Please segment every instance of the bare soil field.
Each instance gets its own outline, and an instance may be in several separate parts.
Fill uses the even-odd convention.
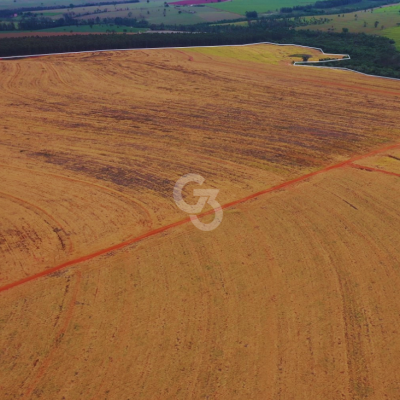
[[[3,261],[0,265],[0,388],[3,399],[340,399],[395,399],[399,397],[400,316],[399,179],[400,129],[398,125],[400,82],[368,77],[349,72],[293,67],[291,55],[305,52],[302,48],[261,45],[220,49],[154,50],[55,56],[0,62],[0,157],[0,251]],[[213,232],[198,231],[172,200],[172,190],[177,179],[187,173],[198,173],[206,178],[206,187],[219,189],[218,201],[226,206],[223,223]],[[187,185],[186,201],[197,202],[190,194],[195,186]],[[305,51],[317,59],[320,55],[314,50]]]

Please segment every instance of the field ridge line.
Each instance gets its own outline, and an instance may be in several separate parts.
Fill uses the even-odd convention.
[[[84,54],[91,53],[106,52],[129,51],[157,50],[180,49],[212,48],[229,47],[239,47],[254,46],[264,44],[279,46],[292,46],[304,48],[312,49],[320,51],[323,55],[342,56],[350,58],[350,55],[346,54],[339,54],[325,53],[322,48],[315,47],[296,44],[284,44],[272,42],[254,42],[256,43],[237,44],[219,45],[197,46],[159,47],[137,48],[113,49],[92,50],[88,50],[72,52],[49,53],[26,55],[12,56],[0,57],[0,60],[8,60],[29,58],[49,56],[62,55]]]
[[[400,177],[400,174],[398,173],[393,172],[379,169],[378,168],[370,167],[352,163],[349,164],[350,167],[366,171],[373,172],[377,172],[393,176]]]

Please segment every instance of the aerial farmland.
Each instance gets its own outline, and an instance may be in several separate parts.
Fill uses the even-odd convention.
[[[0,399],[172,399],[290,399],[309,400],[366,399],[400,399],[400,289],[400,125],[400,81],[363,75],[356,72],[294,65],[299,60],[342,59],[344,55],[322,54],[318,49],[262,44],[247,46],[152,49],[53,55],[0,61],[0,206]],[[197,229],[188,213],[179,208],[174,197],[177,181],[187,174],[198,174],[205,178],[202,188],[218,190],[217,199],[224,216],[218,227],[208,232]],[[196,204],[198,184],[191,182],[182,193],[187,204]],[[207,204],[197,219],[209,225],[216,209]]]
[[[398,38],[400,35],[400,5],[396,4],[363,10],[359,12],[354,12],[328,16],[326,23],[322,24],[310,25],[303,29],[312,29],[316,28],[323,31],[338,31],[347,30],[352,32],[363,33],[386,36],[396,41],[398,48],[400,45]]]

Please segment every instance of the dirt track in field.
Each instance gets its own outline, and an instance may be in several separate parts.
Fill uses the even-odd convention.
[[[87,398],[200,398],[204,395],[214,398],[264,398],[272,397],[308,399],[366,398],[381,399],[387,394],[397,396],[399,344],[398,339],[398,272],[399,250],[392,242],[400,227],[398,212],[398,177],[374,174],[347,167],[330,171],[286,191],[276,192],[227,211],[222,228],[206,236],[188,224],[143,244],[129,247],[108,257],[86,263],[60,277],[39,280],[29,284],[29,305],[23,306],[22,287],[11,290],[3,300],[2,319],[8,320],[3,332],[9,358],[21,360],[13,369],[16,377],[29,374],[29,390],[35,389],[32,399],[57,388],[67,398],[77,398],[81,392]],[[62,292],[63,283],[75,278],[77,273],[83,274],[76,299],[73,323],[60,321],[61,326],[69,326],[61,342],[54,330],[53,350],[46,348],[48,341],[37,342],[35,349],[38,361],[35,368],[21,361],[32,352],[26,342],[22,348],[11,346],[23,339],[24,328],[17,342],[9,335],[14,321],[25,315],[24,325],[39,326],[48,333],[55,317],[52,313],[42,314],[42,321],[34,317],[47,301],[47,296]],[[69,320],[71,301],[62,300],[66,311],[60,317]],[[59,360],[75,360],[72,368]]]
[[[190,223],[190,218],[186,218],[172,224],[164,226],[148,232],[142,235],[117,244],[113,246],[102,249],[94,253],[83,256],[66,262],[22,279],[0,287],[0,292],[6,291],[21,285],[63,270],[70,267],[93,259],[114,251],[120,250],[128,246],[182,225]],[[309,179],[317,175],[348,166],[362,170],[378,172],[394,176],[400,177],[400,174],[380,169],[369,167],[353,163],[361,160],[370,158],[385,151],[394,150],[400,148],[400,143],[375,150],[365,155],[357,156],[349,160],[340,163],[291,180],[245,197],[220,206],[223,209],[227,209],[250,200],[255,199],[260,196],[287,188],[291,186]],[[203,213],[198,216],[200,218],[214,213],[213,209]]]
[[[399,204],[399,154],[400,130],[398,124],[400,84],[338,71],[307,70],[286,65],[290,51],[270,46],[254,46],[218,55],[209,50],[174,50],[92,54],[0,62],[0,110],[4,110],[0,131],[1,252],[4,261],[0,270],[0,346],[1,362],[0,387],[3,398],[174,399],[379,399],[399,397],[399,276],[400,254],[397,244],[400,225]],[[220,188],[219,202],[226,205],[223,224],[208,234],[194,228],[172,202],[172,188],[177,178],[191,171],[205,176],[207,187]]]

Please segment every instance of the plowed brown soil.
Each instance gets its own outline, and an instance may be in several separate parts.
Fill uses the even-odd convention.
[[[2,257],[0,276],[0,389],[3,399],[391,399],[400,398],[399,282],[400,177],[356,168],[353,164],[379,169],[375,161],[388,156],[395,164],[398,150],[392,143],[400,143],[399,114],[400,83],[363,77],[352,73],[291,67],[289,54],[274,46],[255,46],[217,55],[207,50],[163,50],[61,56],[0,63],[1,157],[0,182],[0,250]],[[222,225],[212,232],[200,232],[188,221],[166,230],[162,227],[188,217],[173,202],[172,189],[179,176],[191,172],[205,176],[206,186],[220,189],[218,200],[223,205],[244,197],[247,201],[227,207]],[[41,274],[63,264],[67,265],[50,274]],[[382,147],[369,157],[356,157]],[[254,198],[250,194],[265,190]],[[321,173],[302,176],[323,169]]]

